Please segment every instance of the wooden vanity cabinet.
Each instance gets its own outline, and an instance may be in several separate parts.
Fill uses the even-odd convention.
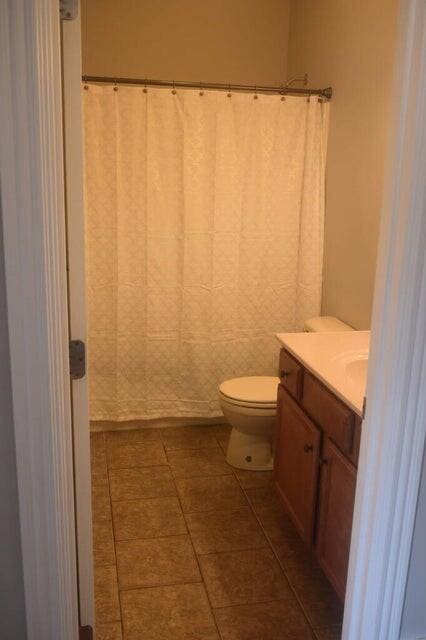
[[[319,430],[298,406],[287,392],[280,385],[279,392],[280,421],[282,426],[278,431],[276,464],[275,465],[275,477],[276,487],[282,502],[303,540],[310,546],[313,542],[317,496],[318,472],[318,465],[320,453],[321,435]]]
[[[277,426],[274,471],[275,488],[284,507],[303,540],[314,551],[321,566],[340,597],[344,599],[348,565],[356,482],[356,472],[361,426],[361,419],[328,390],[308,371],[283,349],[280,356],[280,367],[283,362],[292,365],[293,382],[297,376],[298,384],[288,388],[286,375],[281,381],[278,390]]]
[[[338,449],[329,438],[325,438],[322,450],[318,501],[317,524],[315,545],[317,558],[324,571],[341,599],[344,599],[349,556],[356,482],[356,469]]]

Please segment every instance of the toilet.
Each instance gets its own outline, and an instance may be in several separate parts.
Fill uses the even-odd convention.
[[[273,468],[272,437],[275,427],[277,400],[277,388],[280,381],[278,377],[272,376],[251,376],[226,380],[219,385],[219,400],[221,408],[225,417],[232,427],[230,439],[227,450],[226,460],[233,467],[255,471],[265,471]],[[305,322],[304,331],[311,332],[327,332],[352,331],[353,328],[334,317],[327,316],[311,318]]]

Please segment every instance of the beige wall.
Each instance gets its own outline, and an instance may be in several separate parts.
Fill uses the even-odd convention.
[[[392,89],[393,60],[395,52],[397,0],[291,0],[288,75],[309,72],[310,86],[333,86],[334,93],[331,105],[327,173],[327,193],[323,313],[337,316],[359,329],[369,328],[372,303],[381,200]]]
[[[82,49],[84,74],[162,79],[259,84],[279,84],[285,81],[289,10],[289,0],[82,0]]]

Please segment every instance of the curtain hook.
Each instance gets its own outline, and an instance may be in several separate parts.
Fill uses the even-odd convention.
[[[143,91],[146,95],[147,92],[147,80],[145,79]]]
[[[202,82],[200,82],[200,86],[199,89],[200,87],[199,95],[202,96],[204,95],[203,87]]]
[[[227,97],[230,98],[232,97],[231,89],[231,85],[229,83],[228,88],[228,92]]]
[[[175,81],[173,79],[172,84],[173,88],[172,89],[172,94],[175,95],[176,93],[175,85]]]
[[[255,92],[254,96],[253,96],[256,101],[258,99],[257,90],[257,86],[255,86]]]
[[[307,99],[307,102],[310,103],[311,98],[310,94]]]
[[[85,91],[89,90],[89,87],[87,83],[87,76],[84,76],[83,79],[84,86],[83,87]]]
[[[118,80],[114,79],[114,85],[113,89],[116,93],[118,90],[117,81]]]

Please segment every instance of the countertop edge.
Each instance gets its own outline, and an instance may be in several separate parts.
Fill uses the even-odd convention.
[[[328,389],[342,401],[347,406],[358,415],[358,417],[362,418],[362,407],[355,406],[351,400],[347,398],[344,394],[334,387],[330,381],[323,376],[298,353],[278,336],[278,334],[274,334],[276,338],[281,345],[311,373]]]

